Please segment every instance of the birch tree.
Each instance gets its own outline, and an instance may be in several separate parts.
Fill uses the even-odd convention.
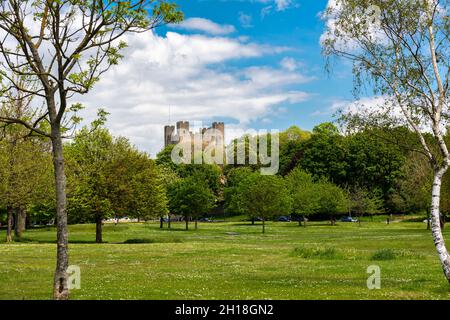
[[[351,118],[358,120],[354,123],[386,126],[406,125],[415,132],[421,145],[420,152],[426,156],[433,170],[433,178],[431,208],[432,235],[446,279],[450,282],[450,258],[443,236],[439,221],[442,178],[447,171],[450,164],[450,154],[444,138],[449,119],[448,98],[450,67],[448,6],[445,0],[332,0],[329,4],[324,16],[326,20],[327,29],[322,38],[324,53],[328,58],[334,57],[345,58],[353,62],[353,72],[355,76],[355,94],[360,95],[368,89],[385,100],[374,108],[363,107],[358,110],[350,111]],[[425,132],[432,133],[432,139],[426,139]]]
[[[3,88],[0,96],[12,89],[20,90],[27,96],[33,96],[36,106],[41,102],[42,112],[36,112],[31,120],[18,117],[0,117],[1,122],[21,124],[34,134],[38,134],[49,138],[52,146],[57,212],[57,254],[53,293],[54,299],[67,299],[69,295],[67,283],[68,253],[68,243],[66,201],[66,180],[64,168],[63,139],[67,133],[65,121],[76,120],[71,113],[80,109],[80,105],[74,102],[74,98],[78,95],[87,93],[100,78],[113,65],[117,64],[122,56],[122,51],[126,46],[124,36],[131,33],[147,31],[163,24],[177,22],[182,19],[182,14],[176,5],[162,0],[139,0],[133,1],[111,0],[1,0],[0,5],[0,73]],[[17,75],[26,76],[28,84],[21,85],[14,80]]]

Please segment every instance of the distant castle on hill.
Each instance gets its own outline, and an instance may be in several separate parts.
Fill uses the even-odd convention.
[[[206,140],[210,142],[213,141],[217,144],[224,144],[225,130],[225,126],[223,122],[213,122],[210,128],[200,128],[198,133],[194,133],[190,131],[190,125],[188,121],[177,121],[176,124],[176,132],[175,130],[175,126],[169,125],[164,126],[164,146],[166,147],[172,144],[176,144],[184,140],[184,138],[189,137],[193,142],[196,137],[201,137],[204,142],[205,138],[208,133],[209,135]]]

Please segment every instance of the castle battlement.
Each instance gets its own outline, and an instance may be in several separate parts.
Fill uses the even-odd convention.
[[[206,127],[200,128],[198,133],[194,133],[190,131],[190,125],[189,121],[177,121],[176,126],[172,125],[168,125],[164,126],[164,146],[167,147],[168,145],[175,144],[179,143],[184,137],[189,136],[192,140],[198,134],[205,135],[206,132],[211,129],[214,129],[220,132],[220,134],[216,136],[208,137],[216,143],[224,144],[225,130],[225,126],[224,122],[213,122],[210,127]]]

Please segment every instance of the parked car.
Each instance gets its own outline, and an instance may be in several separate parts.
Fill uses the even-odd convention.
[[[300,221],[302,222],[304,221],[308,222],[310,220],[307,217],[303,216],[294,216],[293,218],[292,216],[292,221],[298,221],[296,222]]]
[[[199,219],[199,221],[204,222],[211,222],[213,221],[209,218],[204,217],[204,218]]]
[[[253,221],[258,222],[263,221],[262,218],[258,217],[254,217],[256,218],[250,218],[246,220],[249,221]]]
[[[347,217],[343,217],[339,220],[342,222],[358,222],[358,220],[353,218],[350,216],[345,216]]]
[[[280,216],[277,220],[277,221],[282,222],[289,222],[291,221],[289,217],[285,216]]]

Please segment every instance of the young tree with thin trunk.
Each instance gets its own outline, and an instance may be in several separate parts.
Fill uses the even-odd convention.
[[[158,157],[156,160],[157,168],[162,186],[164,187],[164,191],[167,198],[170,188],[176,183],[180,180],[180,178],[176,171],[171,167],[167,165],[163,164],[158,164]],[[168,229],[171,229],[171,213],[170,211],[167,213],[168,221],[167,225]]]
[[[371,216],[384,213],[383,202],[382,198],[378,195],[370,192],[366,189],[358,186],[355,186],[348,190],[348,201],[347,203],[350,215],[355,214],[359,217],[358,224],[361,225],[361,219],[365,214],[369,214]]]
[[[320,207],[320,195],[317,187],[313,180],[312,176],[299,168],[295,168],[285,177],[292,199],[292,213],[297,216],[299,220],[299,226],[301,226],[301,221],[303,221],[303,226],[306,227],[306,222],[307,218],[317,213]]]
[[[189,220],[194,217],[197,220],[200,215],[207,214],[215,207],[216,197],[210,188],[207,182],[203,179],[203,175],[193,175],[179,180],[170,187],[169,192],[169,207],[171,212],[184,216],[185,222],[185,226],[186,232],[189,228]]]
[[[182,14],[176,5],[164,1],[150,0],[123,1],[119,0],[87,0],[83,1],[61,0],[9,0],[0,2],[0,70],[3,92],[14,88],[39,99],[45,105],[44,112],[34,116],[31,120],[18,117],[0,117],[3,122],[21,124],[31,131],[49,138],[52,144],[57,212],[57,254],[53,293],[54,299],[67,299],[69,295],[67,283],[68,253],[68,243],[66,201],[66,179],[64,167],[63,140],[65,135],[64,120],[69,120],[68,113],[79,109],[79,105],[70,103],[76,94],[86,94],[105,72],[118,63],[121,57],[121,50],[126,47],[123,36],[130,33],[146,31],[165,23],[179,22],[182,18]],[[14,80],[14,75],[26,75],[31,85],[20,87]]]
[[[240,202],[245,213],[251,217],[260,217],[262,220],[262,233],[265,233],[266,226],[265,222],[269,219],[277,215],[279,216],[290,215],[292,208],[292,200],[286,182],[282,177],[270,175],[251,174],[251,176],[240,184],[239,195],[241,198]]]
[[[433,170],[433,178],[431,208],[432,235],[446,279],[450,282],[450,256],[446,247],[440,224],[440,204],[442,180],[450,164],[450,153],[444,138],[445,131],[448,125],[449,99],[448,95],[450,76],[449,28],[448,7],[445,0],[333,0],[329,5],[324,15],[327,20],[327,30],[322,39],[325,56],[343,57],[352,61],[357,88],[362,88],[366,83],[385,99],[385,103],[380,103],[377,109],[369,108],[362,108],[356,112],[350,112],[348,119],[354,120],[353,124],[364,124],[386,126],[406,125],[416,133],[422,147],[421,151],[427,158]],[[431,132],[433,139],[426,139],[425,132]]]

